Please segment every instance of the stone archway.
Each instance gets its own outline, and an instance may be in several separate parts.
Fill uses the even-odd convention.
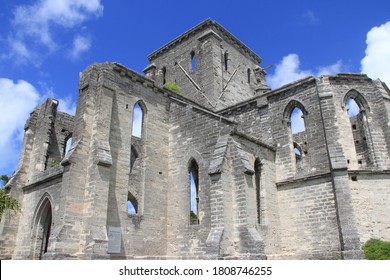
[[[32,241],[32,259],[42,259],[45,252],[46,253],[48,248],[49,242],[50,233],[52,224],[52,209],[50,201],[46,196],[42,201],[38,207],[38,210],[35,215],[33,232]]]

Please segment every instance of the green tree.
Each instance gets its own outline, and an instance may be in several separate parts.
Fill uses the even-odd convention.
[[[0,220],[2,216],[6,211],[12,211],[16,212],[20,211],[21,207],[19,202],[14,198],[10,196],[7,192],[5,188],[0,188]]]
[[[390,242],[386,242],[378,239],[369,239],[362,247],[362,248],[365,253],[366,257],[366,259],[373,260],[390,260]]]
[[[10,177],[8,175],[4,174],[0,176],[0,180],[3,181],[3,186],[5,186],[10,179]]]

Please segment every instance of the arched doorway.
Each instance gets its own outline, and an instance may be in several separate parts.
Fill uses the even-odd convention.
[[[32,243],[33,248],[32,249],[32,259],[42,259],[43,255],[48,251],[49,240],[52,223],[52,209],[50,201],[46,196],[38,206],[34,221],[34,226],[33,230]]]

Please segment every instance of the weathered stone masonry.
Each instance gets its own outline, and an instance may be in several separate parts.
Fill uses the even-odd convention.
[[[309,77],[273,90],[267,87],[261,58],[216,22],[207,19],[148,56],[149,64],[141,75],[117,63],[93,64],[82,73],[79,84],[79,97],[75,117],[57,111],[58,102],[50,98],[34,110],[26,124],[24,140],[18,168],[6,188],[22,203],[22,213],[4,215],[1,221],[0,254],[2,259],[320,259],[353,259],[365,257],[360,246],[371,237],[390,240],[390,132],[389,127],[390,95],[387,86],[362,74],[343,73],[333,76]],[[296,108],[302,113],[304,128],[300,133],[292,133],[292,114]],[[347,102],[351,98],[360,108],[357,116],[349,119]],[[137,109],[141,114],[141,135],[133,135]],[[182,88],[177,94],[164,86],[173,81]],[[190,171],[196,182],[196,190],[191,192]],[[192,200],[196,201],[195,218],[190,215]],[[68,152],[64,146],[71,137],[72,144]],[[128,200],[134,208],[134,212],[128,212]]]

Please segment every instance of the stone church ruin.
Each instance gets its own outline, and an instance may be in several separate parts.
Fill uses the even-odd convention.
[[[27,121],[18,168],[7,185],[11,195],[22,203],[22,212],[2,216],[0,232],[0,259],[359,259],[365,256],[360,246],[370,238],[390,239],[390,93],[386,85],[363,74],[343,73],[332,76],[308,77],[276,89],[270,89],[265,82],[265,69],[261,67],[261,58],[214,20],[207,19],[149,55],[149,64],[142,75],[118,63],[93,63],[80,76],[76,115],[72,116],[57,110],[58,102],[50,98],[34,109]],[[352,102],[359,108],[355,115],[348,111]],[[168,83],[180,86],[180,91],[167,87]],[[301,129],[295,130],[297,119]]]

